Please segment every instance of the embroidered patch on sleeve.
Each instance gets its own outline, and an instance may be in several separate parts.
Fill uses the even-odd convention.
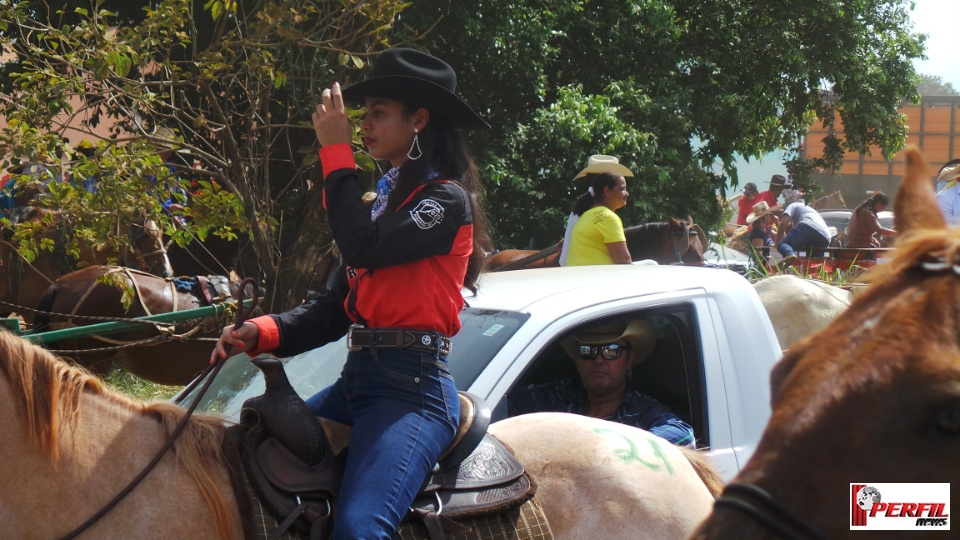
[[[429,229],[441,222],[444,214],[443,207],[437,202],[431,199],[424,199],[418,203],[416,207],[409,213],[420,229]]]

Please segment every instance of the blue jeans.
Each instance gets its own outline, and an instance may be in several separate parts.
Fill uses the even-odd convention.
[[[379,349],[374,352],[366,350],[350,352],[340,377],[334,384],[306,400],[313,414],[353,426],[349,452],[334,519],[333,538],[355,540],[390,539],[434,465],[452,440],[459,423],[459,402],[454,382],[443,357],[411,349]]]
[[[785,258],[795,254],[795,249],[808,248],[821,248],[829,247],[830,240],[815,229],[806,223],[801,223],[793,228],[783,239],[777,247],[779,253]]]

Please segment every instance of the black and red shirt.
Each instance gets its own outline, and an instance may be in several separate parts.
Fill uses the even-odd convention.
[[[324,199],[333,235],[346,265],[329,293],[282,314],[266,316],[251,320],[260,328],[260,339],[255,353],[271,350],[280,355],[294,354],[315,348],[340,338],[353,322],[367,326],[429,330],[451,337],[460,330],[459,313],[463,306],[462,289],[469,259],[473,249],[473,218],[468,194],[457,182],[446,179],[431,180],[419,186],[394,211],[382,213],[374,222],[369,208],[362,200],[364,190],[359,183],[350,146],[343,144],[324,147],[320,153],[325,174]]]

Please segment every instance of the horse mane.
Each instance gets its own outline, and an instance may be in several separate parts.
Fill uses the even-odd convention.
[[[714,499],[718,498],[725,486],[724,482],[718,471],[714,467],[707,456],[702,451],[696,450],[686,447],[678,447],[687,459]]]
[[[83,369],[69,365],[50,352],[8,332],[0,331],[0,371],[7,378],[12,398],[18,404],[28,441],[39,446],[42,452],[55,462],[60,458],[60,434],[66,431],[75,432],[81,415],[81,398],[85,392],[104,399],[135,414],[150,415],[159,419],[165,433],[171,433],[186,411],[168,402],[145,403],[134,400],[123,394],[109,389],[98,379]],[[222,419],[209,415],[193,415],[173,447],[178,464],[196,484],[211,511],[219,538],[231,538],[232,533],[225,502],[212,473],[211,462],[223,462],[221,447],[225,431]]]

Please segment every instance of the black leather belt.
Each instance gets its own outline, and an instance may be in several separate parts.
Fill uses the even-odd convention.
[[[347,345],[350,351],[357,351],[367,348],[410,348],[427,351],[433,353],[438,353],[443,356],[448,356],[452,349],[451,339],[434,331],[424,331],[388,328],[368,328],[358,325],[352,325],[349,330],[347,336]]]

